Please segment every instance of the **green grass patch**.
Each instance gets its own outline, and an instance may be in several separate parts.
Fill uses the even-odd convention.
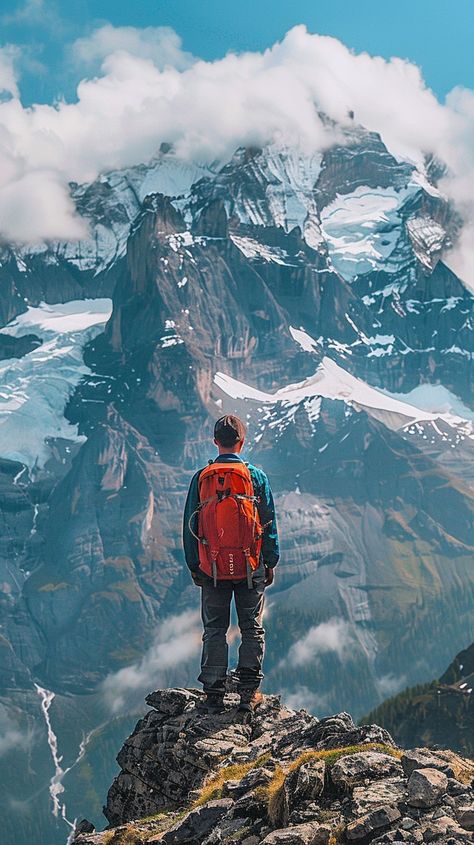
[[[281,766],[277,767],[271,780],[267,786],[259,788],[258,795],[262,800],[266,801],[268,817],[272,823],[278,819],[283,787],[287,776],[296,771],[305,763],[311,760],[323,760],[329,768],[341,757],[365,751],[380,751],[388,754],[398,759],[402,757],[402,751],[396,748],[379,743],[367,743],[322,750],[309,750],[302,753],[284,770]]]
[[[50,592],[68,588],[70,584],[66,582],[60,582],[56,583],[50,582],[51,583],[46,583],[39,587],[38,586],[38,591],[45,592]]]
[[[191,805],[191,809],[199,807],[211,800],[222,797],[223,788],[226,782],[233,780],[241,780],[250,770],[263,766],[270,758],[270,754],[267,753],[253,761],[241,763],[232,764],[221,769],[202,787],[198,796]]]

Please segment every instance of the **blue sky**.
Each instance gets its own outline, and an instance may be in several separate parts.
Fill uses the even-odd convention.
[[[12,43],[22,46],[20,89],[24,103],[52,101],[58,95],[72,101],[80,72],[69,60],[68,45],[107,21],[117,26],[171,26],[182,36],[184,49],[207,59],[220,57],[228,51],[261,50],[281,38],[288,29],[298,23],[305,23],[310,31],[333,35],[355,50],[363,50],[386,57],[396,55],[419,64],[427,83],[441,99],[455,84],[474,88],[474,63],[472,59],[472,33],[474,29],[474,0],[399,0],[392,4],[384,4],[377,0],[295,0],[291,4],[284,0],[206,0],[202,3],[192,0],[147,0],[138,3],[122,0],[35,0],[2,0],[0,44]]]

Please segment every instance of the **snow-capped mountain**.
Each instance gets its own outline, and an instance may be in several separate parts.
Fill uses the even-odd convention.
[[[352,410],[363,411],[371,417],[381,422],[388,428],[395,431],[411,432],[429,430],[432,437],[438,436],[447,440],[446,427],[453,430],[451,439],[455,444],[466,437],[474,443],[474,431],[472,419],[459,417],[450,411],[430,411],[386,394],[350,374],[328,357],[324,357],[315,374],[296,384],[288,385],[271,394],[251,387],[222,373],[216,373],[214,381],[229,397],[252,401],[260,405],[277,406],[281,411],[268,423],[268,427],[276,429],[276,435],[286,428],[300,407],[304,408],[312,425],[312,432],[316,433],[322,398],[343,402]],[[303,336],[302,344],[315,344],[304,332],[299,331],[297,336]],[[262,422],[260,426],[261,430],[254,439],[258,441],[267,426]],[[267,421],[272,414],[267,412],[263,419]],[[468,417],[472,415],[466,407]]]
[[[24,774],[15,780],[15,801],[30,801],[45,842],[63,842],[66,826],[50,814],[46,791],[31,799],[27,760],[34,759],[46,782],[54,775],[49,737],[56,736],[67,817],[73,818],[89,753],[104,761],[95,789],[111,780],[112,759],[105,761],[108,738],[117,727],[104,707],[101,683],[125,669],[120,683],[132,685],[155,637],[158,622],[195,607],[197,595],[185,572],[181,547],[181,514],[190,474],[212,455],[212,423],[224,411],[238,410],[248,421],[247,456],[268,470],[276,498],[282,541],[282,561],[269,602],[266,688],[286,689],[296,701],[317,693],[322,713],[344,705],[358,716],[402,686],[432,677],[474,637],[473,507],[472,294],[442,261],[459,231],[460,219],[440,192],[429,161],[423,171],[393,157],[377,135],[355,125],[340,144],[317,156],[280,146],[237,150],[230,161],[209,167],[179,163],[172,149],[162,149],[150,164],[104,175],[91,185],[71,185],[71,192],[90,227],[90,238],[79,243],[2,246],[0,272],[0,497],[3,504],[0,567],[2,581],[0,670],[1,702],[9,730],[23,731],[28,722],[36,726],[24,757]],[[166,683],[194,681],[187,664],[166,669]],[[297,641],[304,643],[305,664],[289,660]],[[47,737],[38,689],[49,703]]]

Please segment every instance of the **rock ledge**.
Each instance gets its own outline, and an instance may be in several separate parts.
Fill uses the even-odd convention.
[[[258,711],[250,717],[237,713],[235,696],[229,695],[226,711],[218,715],[206,713],[202,693],[194,689],[156,690],[145,699],[151,708],[136,726],[117,757],[121,770],[110,788],[104,812],[110,826],[106,832],[90,832],[86,820],[78,827],[74,845],[142,845],[159,841],[167,845],[261,845],[335,845],[341,843],[433,842],[454,845],[473,841],[474,796],[472,762],[451,753],[417,748],[403,753],[384,729],[374,724],[357,727],[346,712],[320,720],[304,711],[287,709],[276,696],[267,696]],[[447,772],[446,753],[451,765]]]

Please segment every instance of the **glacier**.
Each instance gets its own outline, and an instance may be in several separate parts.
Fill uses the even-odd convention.
[[[64,417],[64,409],[72,392],[82,377],[90,372],[83,360],[83,347],[101,331],[112,313],[112,300],[105,298],[101,299],[74,301],[52,305],[42,304],[38,307],[31,307],[0,331],[16,337],[32,333],[42,340],[42,345],[20,359],[10,359],[0,362],[0,454],[5,458],[22,463],[32,471],[41,470],[51,455],[48,440],[58,438],[81,443],[86,439],[78,433],[78,429]]]

